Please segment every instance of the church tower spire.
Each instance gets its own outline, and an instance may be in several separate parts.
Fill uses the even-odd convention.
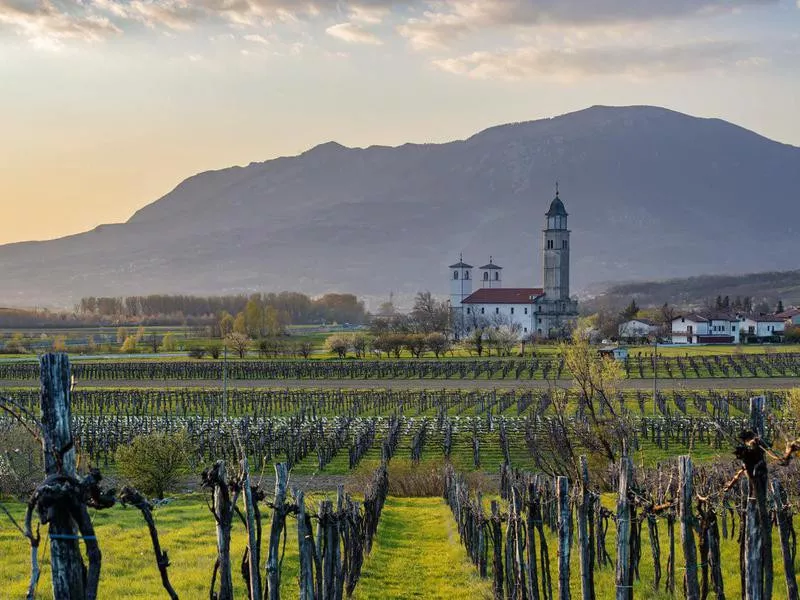
[[[543,280],[545,297],[552,301],[564,301],[569,300],[569,270],[570,232],[567,228],[567,220],[568,214],[560,197],[557,182],[556,184],[556,196],[552,201],[546,216],[546,227],[543,231]]]

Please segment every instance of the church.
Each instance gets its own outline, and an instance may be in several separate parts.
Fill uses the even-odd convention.
[[[491,257],[486,265],[480,267],[477,282],[473,276],[473,266],[464,262],[462,256],[457,264],[450,265],[451,281],[450,304],[455,336],[462,339],[477,328],[508,326],[516,331],[521,338],[557,338],[566,335],[574,324],[578,314],[577,300],[569,297],[570,232],[567,227],[568,214],[556,188],[556,195],[547,211],[542,240],[543,272],[543,288],[517,288],[503,287],[502,267],[494,263]]]

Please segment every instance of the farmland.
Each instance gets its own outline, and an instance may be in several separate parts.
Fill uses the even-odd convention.
[[[383,361],[228,361],[223,387],[220,361],[87,361],[72,365],[71,426],[82,462],[100,468],[112,482],[120,478],[116,465],[117,450],[143,435],[184,431],[189,436],[191,470],[196,473],[220,459],[232,464],[245,455],[269,503],[273,465],[280,462],[291,470],[289,490],[303,490],[308,509],[336,496],[337,484],[358,500],[370,476],[383,463],[388,465],[389,493],[371,553],[367,556],[353,597],[512,597],[513,585],[530,586],[531,568],[524,550],[516,560],[511,550],[522,530],[514,525],[544,513],[541,541],[549,548],[549,565],[538,565],[538,585],[558,587],[559,520],[554,479],[542,474],[543,458],[560,453],[560,418],[567,417],[573,429],[587,427],[586,400],[569,384],[571,373],[555,354],[533,363],[530,359]],[[735,597],[742,586],[736,574],[741,540],[730,530],[740,527],[740,483],[722,492],[734,472],[736,436],[752,422],[752,396],[764,396],[764,411],[784,416],[764,422],[764,438],[775,439],[783,429],[797,426],[783,411],[797,371],[795,355],[746,356],[665,357],[659,364],[659,394],[652,396],[652,363],[621,365],[622,378],[604,410],[631,420],[626,442],[636,485],[632,510],[640,526],[626,532],[637,544],[658,542],[665,549],[659,560],[646,551],[627,559],[638,574],[629,587],[637,597],[673,597],[662,577],[654,591],[654,562],[683,565],[679,548],[666,555],[679,511],[677,455],[691,456],[696,465],[695,486],[716,500],[700,506],[726,522],[717,557],[728,596]],[[182,598],[206,595],[215,558],[214,521],[204,503],[209,497],[195,474],[181,481],[182,494],[153,510],[164,546],[170,550],[172,582]],[[90,511],[104,554],[101,594],[142,599],[162,593],[143,524],[135,510],[117,508]],[[590,456],[594,498],[590,518],[605,519],[608,564],[597,562],[594,577],[598,598],[614,593],[617,525],[611,518],[618,500],[619,466],[608,470]],[[39,409],[38,365],[2,363],[3,395],[13,399],[17,408],[35,415]],[[15,559],[3,565],[0,577],[12,582],[13,597],[23,596],[27,585],[28,548],[14,528],[0,526],[0,548]],[[294,517],[290,517],[281,595],[295,596],[302,565]],[[569,587],[576,598],[581,589],[578,536],[573,532]],[[774,529],[775,598],[788,598],[781,583],[780,538]],[[231,555],[240,557],[246,542],[246,530],[234,523]],[[504,591],[497,595],[496,569],[528,579],[525,585],[503,576]],[[45,552],[40,597],[49,599],[48,558]],[[570,477],[570,507],[578,512],[579,482]],[[20,521],[25,507],[8,498],[4,502]],[[794,469],[785,472],[787,490],[797,489]],[[242,578],[233,576],[236,598],[246,593]],[[0,418],[0,432],[14,425],[6,414]],[[497,501],[497,534],[494,530],[491,501]],[[447,470],[462,483],[449,489]],[[270,508],[265,503],[262,517],[266,531]],[[501,564],[491,557],[501,544]],[[663,526],[648,529],[654,520]]]

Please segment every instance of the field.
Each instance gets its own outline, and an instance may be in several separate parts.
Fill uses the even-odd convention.
[[[376,544],[364,567],[364,573],[353,597],[363,599],[392,598],[492,598],[491,581],[480,579],[459,542],[458,530],[445,502],[439,498],[392,498],[388,500],[379,528]],[[164,597],[146,531],[137,510],[118,507],[92,515],[103,552],[103,576],[101,580],[100,597],[138,599]],[[203,500],[195,496],[188,496],[157,509],[156,518],[164,547],[169,551],[171,580],[181,598],[206,598],[216,552],[213,520]],[[4,559],[0,564],[0,580],[4,581],[3,598],[23,598],[27,588],[29,551],[26,542],[16,531],[4,526],[0,530],[0,544]],[[740,596],[738,544],[735,539],[722,539],[722,563],[727,597],[736,598]],[[287,542],[281,588],[283,597],[295,597],[297,587],[297,541],[292,522]],[[645,548],[641,562],[641,578],[634,582],[634,597],[664,599],[673,597],[662,589],[658,593],[652,589],[653,558]],[[612,598],[615,590],[613,566],[596,571],[597,598]],[[43,576],[37,598],[50,599],[48,550],[42,550]],[[234,528],[232,548],[234,558],[242,555],[245,542],[243,528]],[[547,536],[551,551],[551,573],[553,581],[557,581],[556,536],[549,530]],[[774,599],[787,599],[785,585],[778,578],[775,582]],[[241,577],[234,577],[236,597],[243,597],[245,591]],[[573,597],[579,597],[579,578],[574,577],[570,586]],[[571,552],[571,573],[578,572],[577,551]],[[608,542],[613,559],[615,538],[612,526]],[[667,548],[668,540],[662,527],[660,538],[661,548]],[[781,564],[776,535],[774,563]],[[605,495],[603,502],[612,507],[614,498]],[[24,509],[15,504],[12,509],[19,517]]]
[[[555,592],[558,582],[558,531],[553,478],[539,476],[539,457],[558,451],[555,394],[565,394],[566,412],[577,427],[586,420],[580,395],[550,387],[528,388],[516,383],[545,369],[558,371],[555,355],[547,367],[510,359],[471,362],[464,372],[455,361],[380,361],[382,371],[363,371],[368,387],[349,387],[344,373],[337,388],[318,387],[320,370],[307,373],[297,388],[276,387],[253,377],[286,362],[245,361],[228,373],[229,385],[223,393],[215,364],[210,361],[88,362],[73,365],[78,383],[72,393],[72,426],[83,463],[99,467],[112,483],[120,483],[115,451],[141,435],[184,430],[188,433],[193,474],[219,459],[234,461],[240,445],[249,459],[252,472],[272,501],[272,463],[285,462],[291,467],[292,482],[306,493],[305,505],[316,514],[321,499],[334,498],[339,483],[359,502],[370,474],[386,459],[389,471],[389,496],[379,522],[374,546],[363,567],[354,598],[493,598],[491,549],[486,579],[479,576],[461,525],[446,501],[446,470],[463,475],[469,486],[462,499],[475,507],[480,492],[480,514],[489,515],[492,501],[499,501],[499,541],[484,542],[486,550],[502,545],[501,573],[513,571],[513,523],[542,511],[544,543],[549,547],[550,566],[539,565],[539,579],[547,569]],[[715,499],[712,508],[726,524],[717,561],[727,597],[739,597],[739,484],[723,494],[722,485],[735,469],[734,438],[751,419],[750,396],[763,393],[767,412],[779,411],[787,400],[784,389],[737,389],[733,366],[721,355],[699,356],[695,366],[707,368],[705,386],[711,372],[725,388],[683,389],[677,376],[654,397],[649,389],[620,389],[613,397],[614,407],[636,424],[626,440],[638,482],[635,496],[641,548],[632,587],[634,597],[671,598],[663,577],[669,545],[667,521],[677,519],[676,455],[691,455],[696,465],[695,486]],[[196,474],[183,479],[174,498],[154,511],[163,547],[169,551],[171,579],[181,598],[207,597],[216,554],[215,524]],[[104,557],[100,597],[149,598],[163,595],[145,524],[136,509],[117,507],[90,513]],[[617,472],[595,471],[592,484],[601,494],[592,514],[610,524],[605,542],[611,563],[597,568],[594,579],[598,598],[612,597],[615,590]],[[0,552],[9,559],[0,562],[0,580],[8,582],[2,597],[25,597],[30,553],[25,538],[0,517]],[[38,413],[39,394],[28,366],[0,365],[4,396],[14,398],[17,406]],[[297,595],[300,568],[297,519],[287,519],[286,556],[282,566],[282,597]],[[770,354],[739,365],[755,369],[757,381],[795,382],[784,370],[797,368],[796,362],[770,362]],[[246,543],[245,529],[235,519],[232,540],[233,576],[236,598],[247,595],[238,566]],[[777,527],[772,529],[776,598],[787,598]],[[648,525],[649,519],[656,520],[662,578],[656,591]],[[577,534],[572,529],[569,584],[574,598],[580,594]],[[39,555],[44,570],[37,597],[50,598],[49,551],[45,533]],[[510,468],[515,474],[511,482],[525,500],[518,510],[507,498]],[[680,597],[684,560],[678,540],[674,558],[678,575],[675,596]],[[21,521],[25,506],[8,497],[2,502]],[[429,369],[397,378],[406,364],[427,364]],[[664,372],[680,373],[679,355],[662,362]],[[416,378],[429,382],[430,388],[404,388],[401,382]],[[793,469],[785,482],[793,498],[799,481]],[[765,437],[775,437],[777,421],[767,420]],[[481,531],[491,531],[492,519],[478,515]],[[378,369],[370,363],[346,362],[347,368]],[[0,434],[13,425],[9,417],[0,414]],[[266,539],[270,508],[264,503],[262,516]],[[653,512],[652,506],[666,501],[670,508],[665,513]],[[504,381],[508,387],[493,389],[478,385]],[[437,378],[454,386],[436,388]],[[184,387],[185,381],[208,383]],[[694,369],[686,356],[684,369]],[[94,385],[81,386],[84,376]]]

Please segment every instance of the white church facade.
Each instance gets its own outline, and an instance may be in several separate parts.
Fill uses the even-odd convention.
[[[565,335],[573,325],[578,315],[577,301],[569,296],[570,232],[567,227],[568,214],[557,190],[546,216],[546,223],[542,238],[543,287],[507,288],[502,285],[502,267],[496,265],[491,257],[488,264],[478,268],[479,272],[477,280],[473,277],[473,266],[464,262],[463,258],[449,267],[451,282],[450,304],[456,337],[466,337],[477,328],[506,326],[512,328],[522,338],[532,337],[553,338]]]

